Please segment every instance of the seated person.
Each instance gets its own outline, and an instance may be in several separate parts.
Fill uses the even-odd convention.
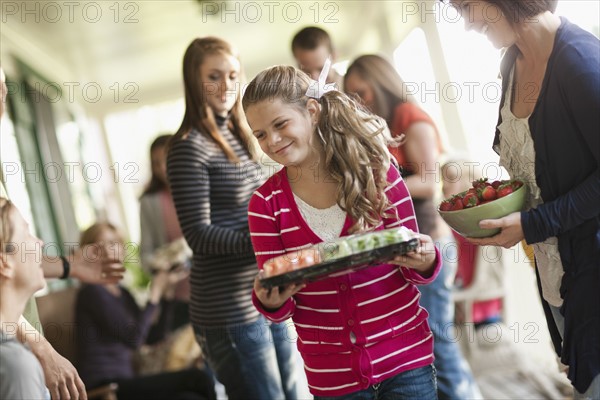
[[[134,351],[145,342],[159,303],[170,282],[170,275],[180,272],[160,271],[153,277],[146,307],[141,311],[128,289],[117,284],[95,285],[85,285],[79,292],[76,308],[78,354],[79,358],[79,372],[88,389],[111,382],[116,382],[119,386],[117,394],[118,400],[131,399],[215,399],[214,384],[212,378],[202,370],[195,368],[180,371],[137,377],[133,367],[133,359]],[[89,257],[99,257],[104,253],[122,257],[124,252],[122,238],[115,227],[108,223],[97,223],[81,234],[80,245],[97,244],[92,248],[99,254],[88,254]]]
[[[0,399],[50,399],[50,394],[46,388],[42,368],[36,357],[17,338],[17,327],[21,315],[29,298],[38,290],[42,289],[45,284],[44,275],[41,266],[43,242],[29,233],[28,225],[14,205],[4,197],[0,197],[0,355]]]
[[[23,316],[19,319],[16,335],[19,341],[26,344],[41,364],[46,384],[52,398],[57,399],[62,397],[85,398],[86,390],[74,366],[57,352],[37,329],[41,326],[34,297],[30,298],[26,306]],[[76,278],[84,282],[96,283],[117,282],[122,278],[123,270],[121,265],[109,259],[97,259],[92,261],[83,256],[86,248],[81,248],[72,255],[69,260],[53,257],[42,256],[42,267],[45,278]],[[7,92],[6,77],[2,68],[0,66],[0,118],[4,115]],[[0,175],[0,196],[6,196],[3,179]]]

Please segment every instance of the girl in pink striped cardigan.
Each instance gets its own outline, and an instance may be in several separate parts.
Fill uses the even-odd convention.
[[[385,122],[361,109],[351,98],[310,79],[306,74],[292,67],[276,66],[261,72],[248,86],[243,98],[243,106],[253,133],[265,154],[284,167],[255,192],[249,203],[249,226],[259,270],[269,258],[357,232],[404,226],[418,232],[411,198],[398,171],[390,162]],[[255,280],[253,299],[256,308],[273,322],[281,322],[292,318],[298,335],[297,346],[303,358],[310,391],[317,398],[389,399],[393,398],[436,399],[435,372],[433,366],[433,341],[425,310],[419,306],[420,293],[415,285],[430,283],[440,269],[440,256],[428,235],[419,235],[421,246],[415,251],[383,265],[310,283],[266,290]]]

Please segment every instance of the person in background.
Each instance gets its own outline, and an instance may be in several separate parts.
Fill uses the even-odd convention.
[[[364,111],[350,98],[337,90],[324,91],[326,69],[322,81],[313,83],[307,74],[291,66],[276,66],[263,71],[248,85],[243,98],[243,106],[253,133],[265,154],[284,167],[255,192],[248,207],[248,217],[253,245],[260,270],[269,258],[354,233],[404,226],[418,233],[410,196],[398,171],[390,162],[384,121]],[[427,322],[427,312],[420,307],[417,285],[431,282],[439,271],[441,260],[428,235],[419,235],[420,245],[416,250],[382,265],[305,284],[292,284],[268,290],[260,285],[260,272],[255,279],[253,298],[256,309],[275,323],[292,317],[298,333],[298,347],[303,357],[310,391],[318,399],[374,399],[378,398],[437,399],[433,365],[433,338]]]
[[[179,273],[162,271],[155,274],[151,283],[146,307],[141,311],[130,292],[124,287],[117,284],[103,285],[86,285],[79,290],[76,305],[76,314],[78,354],[78,369],[87,387],[92,388],[113,382],[118,384],[117,395],[119,399],[216,399],[212,378],[201,370],[193,368],[181,371],[156,374],[148,376],[137,377],[133,368],[133,352],[145,342],[152,320],[156,317],[157,307],[163,294],[170,284],[178,279],[170,279],[170,275]],[[94,250],[93,256],[103,253],[121,257],[124,252],[124,242],[117,230],[111,223],[96,223],[83,232],[80,239],[81,246],[92,245]]]
[[[23,315],[19,319],[16,335],[19,341],[27,345],[40,362],[43,370],[45,382],[53,399],[70,398],[74,400],[80,399],[87,400],[86,388],[75,367],[65,358],[56,351],[38,330],[41,326],[35,300],[32,296],[28,301]],[[85,255],[89,249],[83,246],[76,249],[67,257],[49,257],[42,254],[42,269],[46,279],[58,278],[63,279],[75,278],[83,282],[99,284],[116,283],[122,279],[125,270],[120,260],[102,257],[91,259]],[[6,78],[3,70],[0,66],[0,119],[4,114],[6,107],[6,97],[8,92],[6,84]],[[5,192],[3,182],[0,182],[3,192]]]
[[[323,29],[316,27],[306,27],[301,30],[293,37],[291,47],[292,53],[297,63],[298,68],[308,74],[313,80],[317,80],[319,75],[323,68],[328,57],[334,62],[336,57],[332,41],[328,33]],[[332,68],[327,76],[326,83],[334,83],[341,90],[343,82],[343,77]]]
[[[168,184],[166,168],[166,150],[168,142],[173,135],[165,134],[157,137],[150,146],[151,178],[140,199],[140,217],[141,231],[140,254],[145,272],[152,273],[161,268],[187,268],[187,261],[182,265],[176,265],[182,257],[172,251],[172,259],[168,260],[168,265],[162,266],[156,265],[161,251],[165,252],[178,246],[177,240],[184,241]],[[190,289],[189,276],[183,275],[183,280],[175,285],[170,293],[166,293],[161,300],[161,318],[166,319],[159,325],[166,326],[168,332],[173,331],[189,322],[189,295]],[[153,329],[151,330],[148,340],[149,344],[155,342]],[[186,251],[181,244],[179,252]],[[168,308],[172,312],[165,312]],[[184,254],[182,259],[187,259]]]
[[[44,276],[41,264],[43,242],[30,233],[28,225],[14,205],[4,197],[0,197],[0,351],[0,399],[50,399],[50,395],[45,385],[43,373],[40,363],[36,358],[16,337],[17,326],[26,304],[33,294],[45,286]]]
[[[477,245],[498,245],[509,248],[523,240],[533,245],[539,286],[550,332],[562,363],[569,366],[567,375],[574,387],[574,398],[600,398],[600,233],[600,117],[600,39],[554,13],[557,2],[550,0],[504,0],[476,1],[454,0],[450,2],[462,15],[466,28],[482,33],[497,48],[507,48],[501,64],[502,96],[493,147],[500,157],[500,165],[506,168],[511,178],[523,181],[529,192],[524,210],[499,219],[481,220],[480,225],[484,229],[501,228],[500,233],[490,238],[470,240]]]
[[[190,315],[197,339],[206,360],[219,381],[223,384],[229,399],[297,399],[295,359],[287,330],[275,324],[270,325],[251,304],[252,284],[256,269],[256,262],[248,229],[247,208],[250,197],[260,184],[262,178],[259,165],[255,161],[257,152],[240,103],[241,65],[237,54],[229,43],[216,37],[205,37],[193,40],[185,52],[183,63],[183,74],[186,104],[185,114],[181,126],[171,141],[167,159],[167,171],[174,203],[184,236],[193,252],[194,261],[191,273],[191,294]]]
[[[434,200],[439,189],[439,158],[444,150],[438,130],[430,117],[415,104],[408,100],[405,90],[405,85],[392,64],[379,55],[362,55],[351,63],[344,78],[344,89],[347,93],[357,95],[368,109],[385,120],[390,128],[393,138],[404,134],[405,142],[402,146],[390,147],[390,151],[398,163],[413,201],[419,230],[425,234],[430,235],[444,256],[442,270],[434,282],[421,288],[421,305],[429,312],[429,321],[435,340],[434,350],[438,384],[438,394],[441,399],[469,399],[482,398],[470,370],[450,330],[454,321],[454,304],[451,297],[456,268],[456,246],[450,229],[436,212]]]

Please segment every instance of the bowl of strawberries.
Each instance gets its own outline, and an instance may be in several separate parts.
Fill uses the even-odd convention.
[[[479,221],[486,219],[495,219],[504,217],[514,212],[521,211],[525,203],[526,195],[526,187],[521,180],[506,180],[490,182],[486,177],[472,182],[472,187],[467,190],[442,201],[438,209],[439,214],[451,228],[464,237],[480,238],[493,236],[499,233],[500,229],[483,229],[479,227]]]

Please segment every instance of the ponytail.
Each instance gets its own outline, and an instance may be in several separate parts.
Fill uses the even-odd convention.
[[[355,224],[350,228],[351,232],[369,229],[378,225],[390,204],[384,192],[388,184],[387,173],[390,166],[390,156],[387,146],[390,135],[384,120],[363,109],[352,99],[339,91],[331,91],[323,95],[319,100],[321,108],[317,131],[325,152],[325,166],[335,180],[339,182],[340,189],[338,197],[338,205],[350,215]]]

